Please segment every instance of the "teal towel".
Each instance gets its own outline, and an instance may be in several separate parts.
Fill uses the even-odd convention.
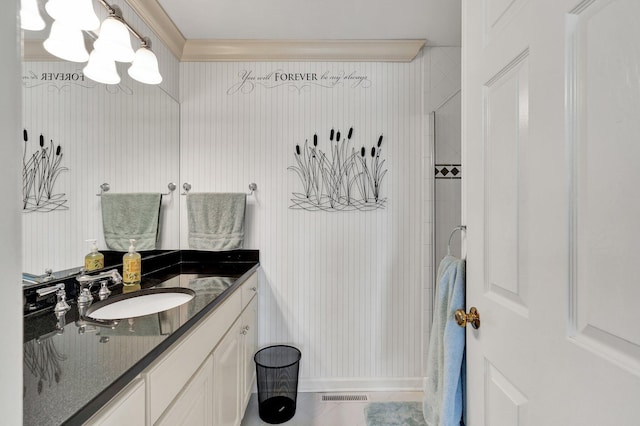
[[[429,426],[459,426],[462,417],[463,405],[462,385],[463,359],[465,344],[465,333],[464,328],[458,326],[455,320],[455,310],[465,308],[465,261],[448,255],[439,264],[436,294],[434,304],[434,312],[427,361],[427,379],[425,384],[423,408],[425,422]]]
[[[246,201],[246,194],[242,193],[193,193],[187,195],[187,203],[189,235],[188,240],[190,248],[216,251],[238,249],[243,247],[244,239],[244,225]]]
[[[120,251],[127,251],[130,244],[128,239],[136,239],[135,247],[137,251],[154,250],[158,239],[158,233],[160,210],[162,195],[158,193],[105,193],[101,195],[102,216],[105,241],[109,249]]]

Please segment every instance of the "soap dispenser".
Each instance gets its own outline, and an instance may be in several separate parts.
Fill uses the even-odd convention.
[[[135,240],[130,238],[130,244],[129,251],[123,257],[123,285],[128,286],[139,285],[141,281],[141,255],[135,251],[135,245],[134,247]]]
[[[91,252],[86,255],[84,261],[84,268],[86,272],[88,272],[104,268],[104,255],[98,251],[96,244],[96,239],[89,239],[85,241],[91,243],[92,243]]]

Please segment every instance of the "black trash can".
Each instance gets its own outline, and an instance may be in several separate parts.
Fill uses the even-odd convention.
[[[262,420],[271,424],[279,424],[288,421],[295,415],[296,407],[299,364],[301,353],[297,348],[285,345],[276,345],[261,349],[255,354],[254,359],[256,366],[259,410],[259,415]]]

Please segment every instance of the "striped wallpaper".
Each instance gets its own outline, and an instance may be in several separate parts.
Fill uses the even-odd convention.
[[[249,182],[257,183],[258,191],[248,199],[246,248],[259,248],[262,266],[259,301],[260,345],[287,343],[299,347],[302,353],[300,390],[421,388],[424,329],[430,275],[423,272],[431,266],[423,254],[423,232],[430,232],[425,222],[424,207],[431,198],[423,163],[430,163],[430,152],[425,135],[422,105],[423,84],[422,63],[421,58],[411,63],[181,63],[181,183],[190,182],[193,192],[247,192]],[[295,173],[286,168],[295,165],[295,146],[318,135],[320,147],[328,151],[331,128],[345,135],[352,126],[355,149],[373,147],[382,133],[387,172],[381,193],[388,198],[386,208],[372,211],[310,211],[290,209],[292,193],[303,189]],[[181,246],[187,249],[187,233],[185,197],[181,197]]]

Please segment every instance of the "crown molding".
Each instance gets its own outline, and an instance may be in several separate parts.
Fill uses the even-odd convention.
[[[183,49],[187,41],[181,32],[162,7],[157,0],[125,0],[130,6],[168,48],[178,60],[181,60]]]
[[[157,0],[126,0],[131,7],[181,62],[228,61],[354,61],[411,62],[425,44],[425,40],[228,40],[224,39],[210,40],[187,40]]]
[[[185,62],[222,61],[369,61],[392,62],[409,62],[413,60],[424,45],[425,40],[186,40],[181,60]]]

